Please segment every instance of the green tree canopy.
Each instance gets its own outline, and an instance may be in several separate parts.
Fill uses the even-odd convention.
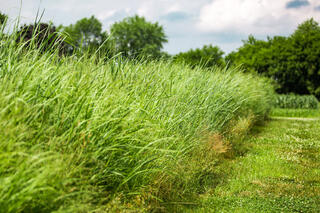
[[[223,57],[224,52],[217,46],[208,45],[204,45],[201,49],[198,48],[194,50],[192,49],[186,52],[180,53],[178,54],[174,57],[176,61],[180,62],[184,62],[192,66],[193,67],[197,66],[208,67],[217,66],[221,66],[225,65]]]
[[[270,54],[269,55],[270,45],[270,39],[267,41],[258,40],[251,35],[250,35],[247,40],[243,40],[243,46],[242,46],[236,51],[232,52],[228,55],[226,57],[226,62],[230,64],[230,65],[235,64],[242,64],[245,69],[250,72],[254,72],[263,73],[269,64],[268,62]]]
[[[100,21],[93,16],[89,17],[91,18],[84,18],[76,22],[76,24],[72,24],[66,27],[62,27],[62,26],[59,27],[61,31],[62,31],[66,34],[67,38],[66,40],[71,44],[76,47],[89,48],[99,46],[107,36],[106,33],[102,33],[102,25]]]
[[[233,64],[241,65],[248,71],[256,72],[274,79],[280,87],[276,90],[280,93],[312,94],[320,98],[320,28],[318,23],[313,19],[309,19],[298,26],[295,32],[289,37],[276,36],[272,38],[269,37],[267,41],[258,40],[251,36],[249,38],[238,50],[229,54],[226,58],[226,60]]]
[[[167,42],[167,38],[165,34],[162,26],[157,23],[153,23],[146,21],[144,17],[140,17],[136,15],[136,16],[126,18],[119,22],[114,23],[111,27],[111,37],[114,44],[117,52],[121,52],[125,57],[134,58],[140,56],[149,56],[157,58],[161,56],[161,50],[163,47],[163,43]]]
[[[320,98],[320,27],[318,23],[314,19],[310,19],[299,25],[296,31],[289,37],[291,42],[292,50],[291,68],[291,72],[295,72],[299,77],[301,82],[302,80],[306,88],[309,93],[313,94]]]

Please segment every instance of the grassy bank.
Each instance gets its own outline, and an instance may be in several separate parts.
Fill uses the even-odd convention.
[[[63,57],[56,53],[42,53],[35,49],[26,50],[23,44],[17,45],[9,37],[1,39],[0,49],[0,204],[2,212],[75,212],[123,210],[143,211],[158,208],[162,210],[164,204],[188,201],[216,182],[215,171],[219,156],[226,149],[236,149],[236,145],[228,143],[224,138],[231,134],[235,136],[241,135],[256,121],[264,119],[270,109],[272,97],[272,89],[268,83],[252,75],[240,73],[237,69],[219,70],[191,69],[187,66],[161,62],[129,62],[116,58],[105,61],[89,55]]]

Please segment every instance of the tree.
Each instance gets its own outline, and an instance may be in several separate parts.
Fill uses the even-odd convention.
[[[66,41],[75,47],[88,48],[97,48],[103,41],[107,36],[107,34],[106,33],[102,33],[102,25],[100,21],[93,16],[89,17],[91,18],[84,18],[78,21],[74,25],[72,24],[66,27],[60,26],[59,27],[60,31],[64,32],[66,36]]]
[[[119,22],[114,23],[111,27],[111,37],[117,51],[122,53],[124,57],[135,58],[141,56],[150,56],[156,58],[161,56],[161,50],[163,47],[163,43],[167,42],[167,38],[164,32],[163,27],[156,23],[147,22],[144,17],[140,17],[136,15],[136,16],[126,18]]]
[[[248,40],[243,41],[243,45],[235,52],[230,53],[226,58],[226,59],[230,64],[241,65],[244,70],[248,72],[255,72],[261,75],[271,78],[276,82],[278,86],[277,91],[280,93],[289,93],[291,92],[299,94],[304,94],[308,93],[304,85],[299,79],[301,76],[294,71],[292,71],[292,66],[294,62],[294,55],[290,39],[285,37],[280,36],[276,36],[272,38],[268,37],[267,41],[259,40],[255,39],[253,36],[249,36]]]
[[[198,66],[207,67],[220,66],[224,66],[225,64],[223,57],[224,52],[217,46],[208,45],[204,45],[201,49],[198,48],[194,50],[192,49],[186,52],[178,54],[174,57],[176,61],[181,62],[187,63],[193,67]]]
[[[273,79],[277,82],[279,86],[277,90],[280,93],[312,94],[319,98],[320,98],[320,30],[319,24],[312,19],[309,19],[298,26],[296,30],[291,36],[287,37],[277,36],[270,38],[266,41],[258,40],[250,36],[248,40],[235,52],[230,53],[225,59],[233,64],[242,65],[246,70],[255,72]]]
[[[247,40],[243,40],[243,46],[240,47],[236,52],[232,52],[228,55],[227,55],[225,59],[228,64],[231,65],[235,64],[237,65],[241,64],[244,69],[249,72],[257,72],[261,74],[262,74],[267,70],[270,63],[269,63],[272,57],[270,54],[270,45],[271,40],[266,41],[258,40],[251,35],[250,35]]]
[[[308,92],[315,95],[320,99],[320,36],[320,27],[318,23],[313,19],[309,19],[298,26],[297,30],[290,36],[292,47],[292,55],[294,56],[291,61],[291,70],[297,74],[303,82]]]

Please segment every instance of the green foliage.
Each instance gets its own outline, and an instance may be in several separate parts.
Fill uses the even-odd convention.
[[[132,204],[142,208],[165,199],[171,201],[189,196],[194,193],[193,188],[203,192],[205,186],[198,185],[207,177],[213,177],[214,164],[209,164],[205,167],[199,163],[199,155],[194,154],[200,147],[204,132],[226,132],[228,123],[241,117],[252,115],[257,119],[263,119],[271,108],[272,88],[267,82],[254,75],[244,74],[235,69],[223,70],[217,68],[210,73],[200,69],[195,70],[183,65],[161,62],[131,62],[116,58],[107,61],[99,60],[99,56],[85,54],[80,57],[70,56],[61,57],[57,54],[47,52],[43,55],[38,48],[25,50],[23,43],[17,45],[12,42],[13,37],[6,37],[0,45],[0,211],[9,212],[109,212],[121,207],[132,210]],[[184,171],[182,165],[189,166],[191,156],[196,156],[193,166],[197,165],[198,170],[188,170],[188,177],[180,179]],[[208,155],[202,152],[201,162],[205,162]],[[147,200],[145,205],[141,200]]]
[[[275,117],[294,117],[307,118],[311,118],[320,117],[320,110],[318,109],[297,109],[279,108],[275,108],[271,110],[270,115],[270,116]]]
[[[126,18],[119,22],[114,23],[111,27],[111,38],[114,43],[117,52],[121,52],[125,57],[134,58],[144,56],[148,57],[157,58],[161,57],[161,50],[165,42],[167,42],[167,38],[165,34],[162,26],[157,23],[153,23],[146,21],[144,17],[140,17],[136,15],[136,16]]]
[[[84,18],[78,21],[74,25],[72,24],[66,27],[60,27],[68,36],[68,40],[75,46],[84,48],[89,46],[92,45],[96,45],[100,43],[101,42],[102,32],[102,25],[98,19],[97,19],[93,16],[89,17],[91,18]]]
[[[162,27],[157,23],[152,23],[148,22],[142,17],[136,16],[127,18],[120,22],[113,24],[111,28],[111,35],[109,36],[107,32],[102,32],[102,25],[100,21],[93,16],[89,18],[84,18],[76,22],[76,24],[72,24],[66,27],[60,26],[57,28],[64,33],[66,42],[70,44],[69,48],[69,52],[73,52],[77,50],[83,51],[83,49],[92,53],[98,54],[104,58],[109,58],[121,52],[123,56],[127,58],[162,58],[167,59],[171,57],[166,53],[161,51],[162,46],[167,40]]]
[[[304,81],[306,87],[310,94],[313,94],[320,98],[320,63],[319,59],[320,55],[320,27],[318,23],[312,19],[310,19],[299,25],[297,30],[293,34],[290,38],[292,42],[293,50],[293,57],[291,60],[293,66],[290,70],[300,73],[297,77],[304,79],[299,81]]]
[[[242,64],[246,70],[260,73],[273,79],[278,83],[279,87],[277,91],[281,93],[312,94],[319,98],[320,96],[320,62],[318,59],[320,56],[320,28],[317,22],[311,19],[300,24],[296,30],[291,36],[287,37],[276,36],[265,41],[258,40],[250,36],[247,42],[245,40],[243,46],[239,48],[237,52],[233,52],[226,57],[226,60],[234,64]]]
[[[270,62],[268,58],[267,57],[271,56],[270,53],[271,53],[270,48],[270,39],[269,42],[268,42],[255,39],[251,34],[246,41],[243,41],[243,46],[239,47],[237,51],[238,52],[231,52],[230,54],[226,56],[226,62],[231,64],[229,65],[237,65],[241,64],[247,71],[252,72],[258,72],[259,74],[264,72],[268,67]]]
[[[315,97],[311,95],[276,95],[275,103],[275,107],[278,108],[300,109],[318,109],[319,107],[319,102],[316,97]]]
[[[8,18],[8,16],[7,15],[0,12],[0,26],[3,25],[5,25]]]
[[[89,18],[84,18],[78,21],[74,24],[72,24],[66,27],[61,26],[60,25],[58,29],[63,32],[66,37],[66,41],[71,45],[70,50],[88,50],[94,52],[100,49],[99,54],[102,54],[102,56],[107,56],[112,54],[112,48],[110,42],[108,42],[108,36],[107,32],[102,32],[102,23],[98,19],[93,16]]]
[[[192,49],[186,52],[177,54],[174,58],[175,58],[175,60],[179,62],[183,62],[192,66],[193,67],[197,66],[204,67],[208,67],[221,66],[225,65],[225,63],[223,57],[224,52],[217,46],[208,45],[204,45],[201,49],[197,48],[198,49],[192,50]]]

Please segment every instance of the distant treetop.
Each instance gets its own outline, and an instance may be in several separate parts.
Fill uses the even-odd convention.
[[[320,25],[313,19],[309,19],[299,25],[293,34],[288,37],[278,36],[271,38],[270,37],[265,41],[256,39],[252,36],[249,37],[238,50],[231,53],[226,57],[226,60],[233,64],[242,65],[247,71],[256,72],[265,76],[272,78],[278,85],[277,91],[280,93],[313,94],[319,99],[320,97]]]
[[[204,45],[201,49],[198,48],[194,50],[192,49],[186,52],[180,53],[178,54],[174,57],[176,61],[186,63],[192,66],[193,67],[198,66],[207,67],[220,66],[224,66],[225,64],[223,57],[224,52],[217,46],[208,45]]]
[[[163,27],[157,23],[153,23],[146,21],[144,17],[140,17],[136,15],[135,16],[126,18],[119,22],[114,23],[111,27],[111,33],[110,35],[113,42],[117,51],[122,53],[126,57],[133,58],[141,56],[160,57],[162,48],[164,43],[168,42],[167,37],[164,32]]]

